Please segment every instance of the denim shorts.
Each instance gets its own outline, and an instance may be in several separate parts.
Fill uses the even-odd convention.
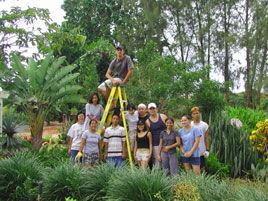
[[[189,163],[193,165],[200,165],[200,157],[191,157],[187,158],[182,156],[180,158],[180,162],[183,163]]]

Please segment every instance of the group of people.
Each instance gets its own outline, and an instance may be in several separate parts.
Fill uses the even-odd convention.
[[[130,144],[131,153],[140,168],[146,168],[148,164],[151,166],[161,167],[169,173],[173,175],[178,173],[178,167],[177,146],[180,150],[180,160],[184,165],[186,171],[192,168],[196,174],[200,173],[200,168],[204,167],[205,163],[205,159],[209,154],[208,124],[200,120],[200,112],[198,107],[192,108],[192,112],[193,122],[189,115],[183,114],[181,120],[182,127],[179,131],[174,129],[174,119],[163,114],[158,113],[156,103],[151,103],[147,106],[142,103],[138,105],[137,112],[135,105],[131,103],[127,105],[127,111],[120,110],[120,114],[115,113],[112,117],[112,123],[110,127],[103,129],[102,134],[104,134],[103,141],[105,145],[105,150],[103,156],[101,147],[102,141],[101,135],[97,132],[100,121],[104,112],[98,93],[94,92],[90,96],[88,104],[86,104],[86,114],[79,112],[77,115],[77,123],[71,126],[68,135],[71,139],[69,149],[72,164],[82,159],[82,164],[87,165],[94,166],[103,160],[114,163],[118,168],[123,164],[123,160],[127,157],[125,128],[119,125],[122,112],[124,112],[128,127],[128,137]],[[133,71],[133,64],[129,56],[125,55],[123,46],[118,46],[115,52],[117,57],[111,62],[106,74],[107,80],[98,86],[98,90],[107,101],[113,86],[124,86],[132,75]],[[116,73],[112,78],[111,74],[115,68]],[[111,105],[111,110],[115,109],[116,105]]]

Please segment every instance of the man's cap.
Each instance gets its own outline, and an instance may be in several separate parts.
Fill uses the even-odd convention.
[[[116,45],[116,49],[119,49],[124,50],[124,47],[122,45],[118,45],[117,47]]]
[[[138,105],[138,108],[145,108],[146,110],[146,105],[142,103]]]
[[[156,104],[154,103],[149,103],[148,108],[149,109],[153,107],[154,108],[156,108]]]

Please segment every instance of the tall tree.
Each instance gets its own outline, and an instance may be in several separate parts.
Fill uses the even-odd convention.
[[[238,24],[238,14],[236,11],[235,7],[238,0],[225,0],[219,3],[215,7],[218,11],[215,16],[217,20],[216,30],[213,31],[214,38],[213,43],[213,47],[215,47],[213,51],[213,60],[215,65],[219,70],[223,72],[224,79],[225,93],[225,99],[228,104],[229,101],[230,87],[232,84],[234,77],[232,74],[233,72],[231,67],[233,59],[233,54],[238,51],[236,47],[238,45],[236,41],[237,41],[238,35],[236,34],[238,30],[237,28]]]
[[[244,21],[244,34],[242,37],[242,41],[241,45],[246,48],[246,68],[245,73],[246,85],[245,83],[247,102],[247,107],[252,108],[254,104],[253,99],[254,85],[259,91],[259,100],[260,98],[260,94],[263,84],[265,77],[265,71],[264,71],[267,59],[267,34],[266,30],[267,26],[267,1],[262,1],[252,0],[254,1],[245,0],[244,5],[244,12],[245,16]],[[259,84],[256,83],[258,79]]]
[[[0,61],[8,62],[8,56],[13,47],[15,46],[19,48],[26,48],[39,42],[40,37],[34,33],[34,24],[38,19],[43,21],[45,24],[50,22],[49,13],[47,9],[34,8],[30,8],[23,10],[18,7],[14,7],[9,11],[4,10],[0,11]],[[24,25],[30,25],[32,29],[27,29]]]
[[[87,43],[95,42],[101,37],[108,40],[113,41],[115,38],[113,29],[120,23],[119,18],[121,15],[120,7],[121,9],[121,1],[105,0],[64,0],[64,4],[62,6],[66,13],[66,16],[64,17],[67,21],[70,24],[75,28],[80,27],[83,35],[87,36]]]

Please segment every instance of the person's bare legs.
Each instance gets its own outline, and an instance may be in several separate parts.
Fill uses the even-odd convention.
[[[148,162],[143,160],[142,159],[141,164],[142,168],[146,169]]]
[[[194,173],[197,175],[200,174],[200,165],[192,165]]]
[[[141,168],[141,161],[137,160],[138,167]]]
[[[191,168],[191,164],[189,163],[183,163],[185,170],[186,174]]]

